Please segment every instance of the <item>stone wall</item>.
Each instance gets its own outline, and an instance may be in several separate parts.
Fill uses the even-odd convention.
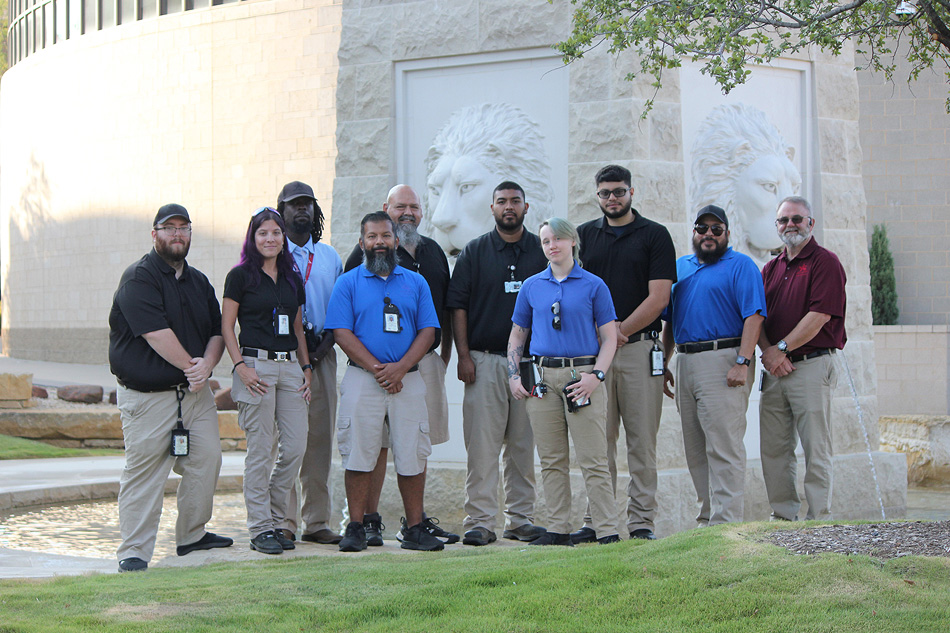
[[[880,415],[885,416],[922,415],[950,415],[950,388],[948,384],[948,368],[950,364],[950,325],[899,325],[895,326],[874,326],[875,356],[877,372],[877,390]]]
[[[250,0],[123,25],[57,44],[17,64],[3,76],[0,105],[0,254],[2,258],[3,352],[20,358],[91,363],[105,363],[108,343],[107,317],[120,273],[151,248],[149,228],[158,206],[173,201],[187,206],[195,223],[190,261],[220,289],[228,270],[236,263],[250,213],[260,205],[274,205],[281,185],[297,178],[312,184],[322,204],[330,210],[336,142],[335,106],[341,7],[338,0]]]

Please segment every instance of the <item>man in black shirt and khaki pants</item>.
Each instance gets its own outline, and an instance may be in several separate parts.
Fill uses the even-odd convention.
[[[189,266],[185,260],[191,244],[191,223],[187,210],[179,204],[167,204],[158,211],[152,228],[153,250],[123,272],[110,314],[110,366],[118,381],[117,400],[122,423],[126,458],[118,500],[122,542],[117,551],[120,572],[145,570],[153,553],[162,507],[165,483],[172,467],[182,478],[178,488],[177,551],[179,557],[196,550],[231,546],[232,539],[206,532],[205,525],[212,515],[213,496],[222,460],[216,408],[208,380],[223,351],[220,308],[213,289],[206,276]]]

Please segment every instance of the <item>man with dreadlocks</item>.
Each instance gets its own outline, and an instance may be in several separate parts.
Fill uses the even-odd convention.
[[[328,482],[332,457],[333,432],[337,401],[337,362],[332,331],[324,329],[328,302],[336,280],[342,273],[342,262],[335,249],[321,241],[324,225],[324,216],[311,187],[303,182],[295,181],[285,185],[279,194],[277,210],[286,223],[289,249],[304,284],[306,297],[303,316],[305,334],[313,368],[309,412],[309,431],[306,450],[300,471],[302,503],[301,518],[304,528],[302,540],[326,544],[336,544],[343,538],[330,528],[331,500]],[[296,530],[296,511],[291,511],[281,534],[293,541]],[[295,489],[292,489],[290,508],[297,508]]]

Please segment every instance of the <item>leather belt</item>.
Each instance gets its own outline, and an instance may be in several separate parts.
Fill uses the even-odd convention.
[[[180,390],[187,391],[189,386],[188,383],[183,383],[171,386],[151,387],[142,388],[137,386],[133,386],[117,378],[117,383],[124,388],[144,393],[155,393]]]
[[[714,350],[739,347],[741,344],[741,337],[733,338],[720,339],[709,341],[679,344],[676,345],[676,350],[681,353],[696,353]]]
[[[297,362],[296,351],[282,352],[272,351],[247,347],[242,347],[241,352],[242,356],[247,356],[256,358],[259,360],[269,360],[281,362]]]
[[[788,356],[788,359],[793,363],[795,363],[831,354],[835,353],[836,350],[832,348],[828,348],[822,349],[807,354],[794,356]]]
[[[652,340],[655,336],[658,337],[658,333],[654,331],[644,332],[632,335],[628,339],[628,343],[638,342],[642,340]]]
[[[590,356],[573,358],[545,357],[535,357],[534,362],[541,367],[556,368],[577,367],[582,366],[593,365],[596,361],[596,357]]]
[[[347,363],[349,366],[365,370],[362,366],[348,358]],[[415,364],[409,369],[407,373],[416,371],[419,369],[419,365]]]

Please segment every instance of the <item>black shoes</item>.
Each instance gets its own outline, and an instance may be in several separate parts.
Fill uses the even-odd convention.
[[[302,541],[312,542],[322,544],[336,544],[340,543],[343,537],[339,534],[329,529],[325,528],[311,534],[304,534],[300,537]]]
[[[118,569],[119,573],[128,572],[143,571],[147,569],[148,563],[140,558],[134,557],[119,560]]]
[[[497,540],[496,534],[486,528],[481,527],[477,527],[465,532],[462,543],[466,545],[481,546],[487,545]]]
[[[503,532],[504,539],[516,540],[526,542],[530,542],[535,540],[546,533],[546,529],[542,527],[536,526],[529,523],[513,529],[508,529]]]
[[[591,528],[585,526],[570,534],[570,538],[574,544],[592,543],[597,541],[596,532]]]
[[[270,554],[274,555],[283,553],[284,549],[278,539],[274,531],[267,531],[257,535],[251,539],[250,544],[251,549],[266,554]]]
[[[295,549],[294,534],[288,530],[282,529],[278,529],[274,531],[275,537],[283,550],[291,550]]]
[[[620,536],[615,534],[597,539],[597,542],[602,545],[606,545],[621,542]]]
[[[653,540],[657,540],[652,530],[647,528],[641,528],[630,532],[630,538],[632,539]]]
[[[410,527],[406,525],[406,518],[401,518],[401,530],[402,536],[401,543],[401,547],[405,549],[424,551],[439,551],[444,549],[444,543],[429,532],[424,521]]]
[[[549,545],[556,545],[572,547],[574,546],[571,534],[560,534],[548,531],[533,541],[528,544],[533,546],[536,545],[542,546]]]
[[[422,524],[428,533],[437,538],[447,545],[457,543],[461,538],[458,534],[451,533],[445,530],[438,525],[439,521],[438,518],[428,517],[424,513]],[[396,532],[395,538],[401,543],[404,539],[402,528]]]
[[[339,550],[345,552],[358,552],[366,549],[367,545],[367,535],[363,524],[359,522],[353,521],[347,525],[344,535],[339,544]]]
[[[364,514],[362,524],[364,528],[365,532],[366,545],[376,547],[384,544],[382,534],[385,529],[379,513],[373,513],[371,514]]]
[[[233,545],[233,539],[217,535],[213,533],[207,532],[199,541],[189,544],[178,546],[176,550],[178,556],[183,556],[193,551],[227,547]],[[125,559],[128,560],[141,560],[139,559]]]

